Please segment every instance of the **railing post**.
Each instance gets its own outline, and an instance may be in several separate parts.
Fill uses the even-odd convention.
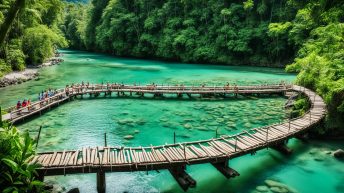
[[[174,144],[176,144],[176,133],[174,131]]]
[[[104,134],[104,140],[105,144],[104,142],[106,148],[107,146],[107,140],[106,131]]]
[[[186,161],[186,144],[184,142],[184,158]]]
[[[218,134],[218,127],[215,131],[215,138],[217,138]]]
[[[235,153],[237,150],[237,136],[235,136]]]
[[[40,126],[39,131],[36,142],[36,148],[37,150],[39,139],[40,139],[40,135],[42,127],[43,126]]]

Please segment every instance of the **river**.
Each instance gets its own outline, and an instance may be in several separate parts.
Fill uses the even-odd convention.
[[[219,99],[203,100],[198,99],[186,100],[162,100],[119,98],[104,98],[90,99],[86,97],[63,105],[35,118],[17,126],[22,131],[28,130],[33,138],[37,135],[39,126],[43,126],[38,148],[38,152],[56,150],[73,149],[88,146],[104,146],[104,133],[107,133],[108,145],[118,146],[141,146],[173,143],[173,136],[175,132],[177,142],[206,139],[225,134],[233,134],[242,130],[267,125],[281,121],[287,116],[283,107],[287,99],[276,97],[227,99],[223,100]],[[105,55],[76,51],[64,50],[64,62],[58,65],[40,69],[40,79],[0,89],[0,106],[14,105],[17,101],[30,98],[35,101],[40,91],[49,88],[61,88],[68,84],[84,81],[95,83],[117,82],[131,84],[143,84],[154,83],[158,84],[213,85],[223,85],[227,82],[241,85],[274,83],[283,81],[292,82],[296,75],[284,73],[281,69],[215,65],[171,63],[167,62],[110,57]],[[281,182],[297,192],[325,192],[329,193],[344,192],[344,171],[343,162],[338,161],[328,154],[339,147],[343,147],[343,143],[312,141],[306,144],[294,139],[288,143],[295,152],[290,156],[284,156],[270,149],[257,152],[255,156],[247,155],[230,161],[230,166],[239,172],[240,176],[234,179],[227,180],[209,164],[188,166],[187,171],[197,182],[197,187],[189,190],[189,192],[252,192],[265,188],[264,181],[269,179]],[[183,192],[167,171],[151,172],[117,173],[106,174],[107,192]],[[77,186],[81,192],[96,192],[95,174],[48,177],[45,180],[57,182],[69,189]],[[135,138],[128,140],[123,138],[130,134]]]

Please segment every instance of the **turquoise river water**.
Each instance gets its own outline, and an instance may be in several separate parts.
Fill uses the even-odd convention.
[[[28,130],[33,137],[37,135],[39,126],[43,126],[37,151],[48,151],[80,148],[86,146],[104,146],[104,135],[106,131],[108,145],[118,146],[141,146],[173,143],[173,133],[176,133],[177,142],[205,139],[215,137],[217,131],[219,135],[236,133],[246,129],[267,125],[281,121],[287,116],[284,107],[286,99],[281,97],[277,97],[226,99],[185,99],[181,100],[171,99],[165,100],[118,98],[114,97],[108,98],[100,97],[96,99],[90,99],[86,97],[62,105],[40,116],[17,126],[22,130]],[[38,92],[48,88],[61,88],[73,82],[89,81],[93,83],[114,82],[145,84],[149,83],[198,85],[204,83],[208,85],[222,85],[227,82],[239,84],[258,84],[273,83],[282,81],[291,82],[295,79],[295,75],[285,73],[279,69],[248,67],[232,67],[226,66],[171,63],[156,61],[116,58],[104,55],[75,51],[63,51],[65,61],[59,65],[48,67],[41,69],[39,79],[21,84],[0,89],[0,106],[14,105],[17,101],[29,98],[36,100]],[[311,141],[306,144],[296,140],[290,140],[289,145],[295,152],[290,156],[284,156],[272,150],[260,150],[255,156],[247,155],[230,161],[230,166],[240,173],[239,177],[228,180],[209,164],[188,166],[187,171],[197,182],[197,186],[187,192],[287,192],[320,192],[333,193],[344,192],[344,163],[334,159],[330,153],[337,148],[344,146],[343,142],[329,142]],[[167,171],[151,172],[111,173],[106,174],[107,192],[183,192],[178,185]],[[81,192],[96,192],[95,173],[85,175],[74,175],[46,177],[46,181],[52,181],[66,187],[66,191],[77,186]],[[265,180],[271,180],[283,183],[276,189]],[[128,140],[123,138],[127,135],[133,135],[134,139]]]

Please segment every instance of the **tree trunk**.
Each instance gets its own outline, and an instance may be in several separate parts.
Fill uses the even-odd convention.
[[[7,15],[5,20],[0,29],[0,45],[2,45],[3,44],[6,37],[12,25],[20,10],[25,6],[25,1],[27,0],[16,0],[12,6],[11,7]]]

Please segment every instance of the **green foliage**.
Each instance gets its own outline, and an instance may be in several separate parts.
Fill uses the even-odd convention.
[[[251,10],[253,8],[254,4],[253,0],[248,0],[243,2],[243,6],[245,10]]]
[[[303,96],[299,96],[297,100],[295,102],[293,106],[292,113],[292,117],[298,117],[303,115],[307,112],[310,107],[310,104],[308,99]]]
[[[9,49],[8,53],[7,54],[7,63],[11,64],[13,70],[24,70],[25,66],[25,56],[21,49]]]
[[[0,46],[0,76],[7,73],[12,70],[23,70],[27,64],[40,63],[49,57],[53,56],[53,50],[60,46],[66,45],[66,41],[62,38],[61,33],[57,25],[61,19],[61,15],[63,11],[64,5],[60,0],[42,0],[38,1],[34,0],[1,0],[0,13],[0,36],[4,38],[4,42]],[[27,42],[35,43],[35,46],[28,46]],[[31,31],[35,34],[27,33]],[[48,38],[46,42],[44,38]],[[43,35],[43,37],[37,37]]]
[[[38,181],[35,176],[37,176],[36,169],[37,165],[28,164],[28,161],[33,157],[35,153],[34,148],[34,142],[26,131],[24,134],[19,134],[16,128],[7,125],[0,129],[0,191],[5,193],[10,192],[42,192],[43,182]]]
[[[28,58],[28,62],[32,64],[38,64],[43,62],[50,57],[54,55],[54,51],[56,47],[63,47],[67,45],[67,43],[63,37],[57,34],[46,26],[44,25],[38,25],[38,26],[26,29],[24,33],[23,42],[23,51],[27,54]]]
[[[11,66],[6,63],[5,60],[1,59],[0,60],[0,77],[1,77],[6,74],[10,72],[11,70]]]
[[[287,71],[299,72],[297,79],[297,83],[317,91],[325,100],[328,106],[329,115],[326,122],[327,128],[343,128],[344,124],[344,39],[344,23],[339,22],[343,22],[344,8],[344,4],[337,1],[333,1],[331,5],[328,1],[323,1],[318,4],[314,3],[310,3],[306,6],[309,8],[300,10],[298,15],[308,15],[301,20],[298,16],[293,24],[294,26],[288,36],[293,40],[303,39],[305,34],[310,34],[309,38],[303,40],[303,44],[301,48],[298,52],[297,56],[292,64],[287,66]],[[307,9],[307,14],[305,13]]]
[[[264,0],[258,1],[227,1],[223,3],[216,1],[177,1],[173,0],[161,1],[154,0],[150,1],[142,0],[135,1],[117,0],[93,0],[90,5],[82,5],[74,4],[75,8],[66,12],[67,21],[63,25],[65,36],[70,40],[71,46],[110,53],[121,56],[151,57],[169,60],[180,60],[186,62],[208,62],[240,65],[239,64],[274,66],[283,66],[283,62],[289,61],[294,55],[294,51],[285,36],[291,28],[290,21],[295,17],[296,9],[292,6],[288,5],[286,0],[276,3]],[[270,22],[281,23],[280,31],[277,37],[268,35]],[[278,33],[277,29],[270,34]],[[286,58],[281,62],[281,57]],[[271,40],[275,43],[270,44]]]

